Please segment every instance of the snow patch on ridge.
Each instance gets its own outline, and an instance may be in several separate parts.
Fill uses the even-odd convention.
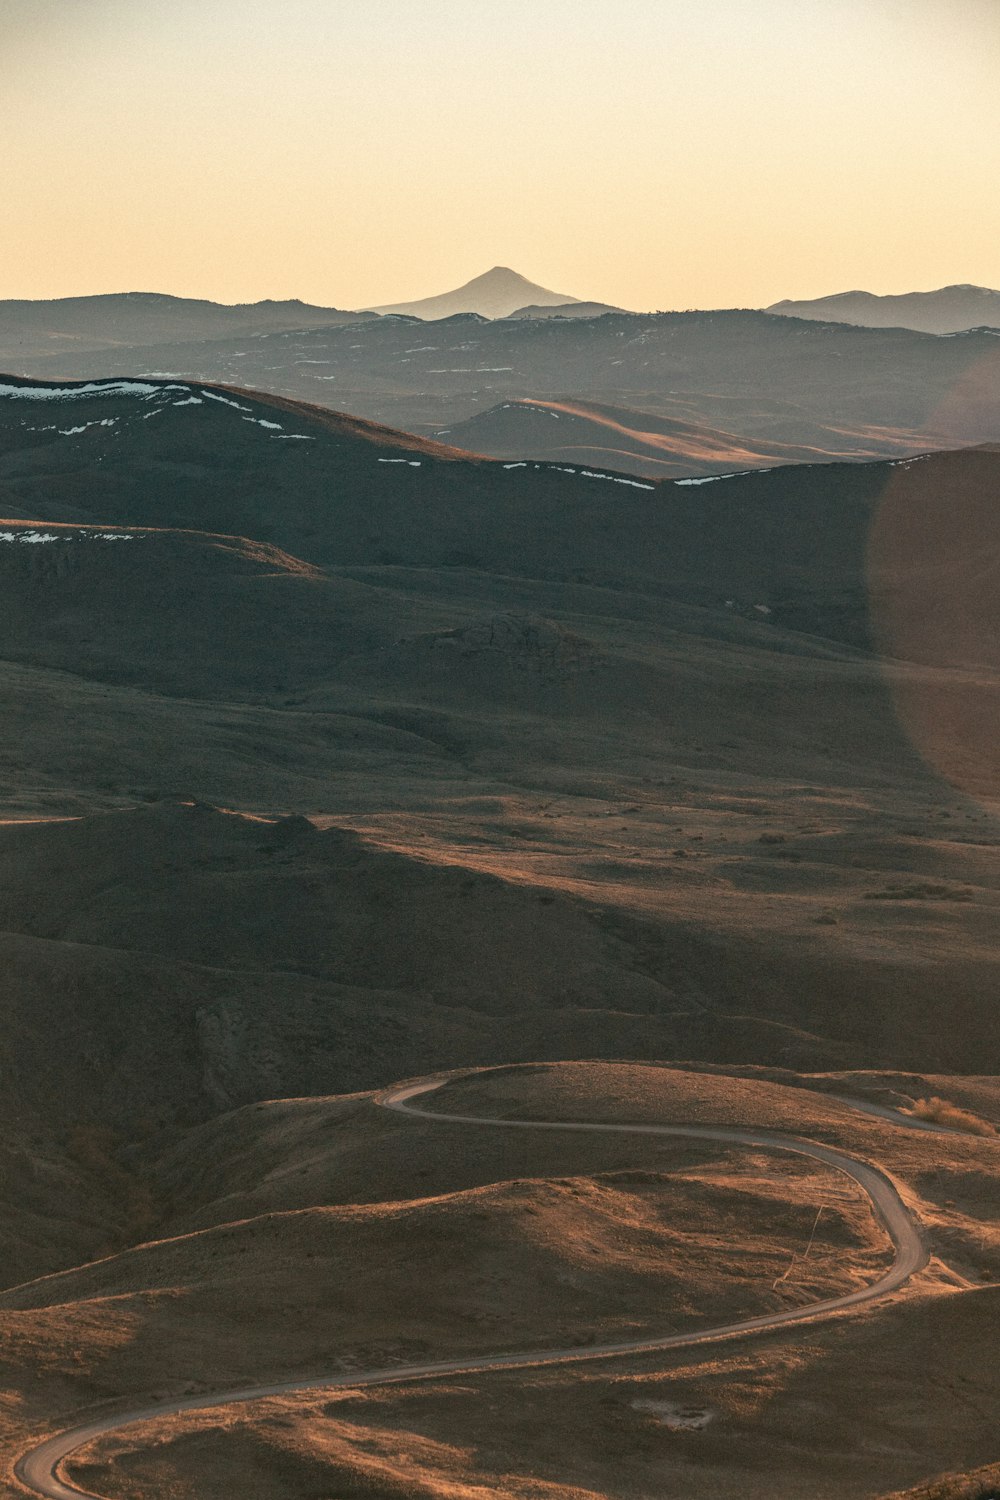
[[[606,480],[615,483],[649,491],[655,491],[655,485],[621,477],[592,471],[582,470],[581,477]]]
[[[215,392],[203,388],[200,393],[203,397],[213,400],[226,405],[240,412],[248,413],[252,411],[252,408],[244,405],[232,399]]]
[[[108,542],[131,541],[136,539],[131,533],[96,531],[84,528],[77,530],[68,528],[57,533],[44,532],[36,529],[0,531],[0,542],[18,544],[42,544],[82,539]]]
[[[137,395],[147,398],[165,390],[187,391],[189,387],[183,385],[157,386],[147,382],[129,381],[110,381],[106,382],[93,382],[77,387],[59,387],[25,386],[5,384],[0,385],[0,396],[16,400],[48,401],[53,400],[74,400],[95,396]]]
[[[733,472],[709,476],[677,479],[673,481],[676,485],[685,486],[703,485],[746,475],[771,472],[770,468],[760,468]]]

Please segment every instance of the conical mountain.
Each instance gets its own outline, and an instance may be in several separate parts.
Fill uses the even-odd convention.
[[[508,267],[497,266],[452,291],[420,300],[366,309],[377,313],[409,315],[429,320],[436,320],[460,314],[475,313],[488,318],[502,318],[528,306],[556,306],[575,303],[578,299],[567,294],[553,292],[530,281]]]

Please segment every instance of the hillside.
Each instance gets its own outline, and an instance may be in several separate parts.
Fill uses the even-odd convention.
[[[766,311],[786,316],[883,328],[892,327],[907,328],[939,335],[947,335],[975,329],[991,328],[1000,332],[1000,291],[962,283],[932,291],[878,296],[864,291],[852,291],[805,301],[785,300],[774,304]]]
[[[874,595],[934,584],[934,610],[955,608],[967,623],[911,643],[903,654],[928,663],[991,665],[987,635],[974,622],[977,609],[989,607],[980,582],[1000,450],[987,447],[890,463],[798,465],[660,484],[582,465],[488,461],[436,443],[279,398],[185,383],[146,381],[59,387],[8,384],[0,389],[0,504],[7,516],[25,521],[211,531],[267,543],[309,564],[364,571],[363,582],[398,575],[366,571],[432,569],[448,596],[472,582],[501,611],[517,596],[511,578],[613,591],[616,610],[624,593],[693,605],[865,647],[875,643],[869,605],[870,531],[886,535],[904,513],[924,516],[898,569],[889,556]]]
[[[759,469],[791,463],[817,463],[838,456],[844,446],[844,433],[831,451],[822,448],[751,440],[731,433],[649,413],[566,397],[552,400],[508,401],[435,434],[467,449],[499,459],[532,458],[558,464],[601,465],[645,477],[661,479],[724,474],[741,469]],[[858,459],[880,457],[891,443],[887,434],[866,444],[859,435]],[[912,451],[912,444],[900,437],[897,450],[903,455]]]
[[[197,1408],[89,1444],[67,1464],[68,1477],[91,1493],[116,1497],[224,1495],[237,1483],[267,1500],[327,1489],[428,1499],[464,1491],[595,1500],[683,1500],[706,1474],[740,1483],[752,1500],[793,1500],[823,1484],[851,1500],[985,1454],[983,1419],[965,1389],[979,1374],[974,1331],[990,1333],[998,1315],[989,1281],[999,1266],[987,1191],[995,1139],[914,1134],[829,1097],[860,1085],[857,1077],[599,1063],[500,1070],[446,1086],[439,1107],[500,1119],[702,1120],[798,1131],[883,1162],[908,1193],[919,1193],[936,1259],[881,1315],[800,1325],[789,1336],[593,1363],[464,1374],[451,1380],[281,1393],[252,1404],[212,1408],[211,1393],[243,1382],[337,1375],[449,1353],[473,1360],[505,1339],[529,1350],[561,1339],[584,1353],[597,1340],[700,1325],[738,1312],[791,1310],[874,1277],[889,1259],[888,1239],[856,1185],[807,1160],[702,1141],[466,1129],[387,1114],[366,1094],[280,1101],[249,1107],[145,1144],[132,1158],[155,1237],[0,1294],[8,1376],[29,1426],[41,1415],[186,1396]],[[929,1346],[941,1349],[940,1424],[914,1423],[909,1372]],[[866,1074],[865,1088],[903,1101],[931,1088],[960,1100],[970,1089],[960,1078]],[[972,1084],[978,1107],[1000,1119],[995,1081]],[[480,1437],[483,1407],[492,1414],[489,1443]],[[777,1432],[784,1448],[780,1475],[772,1464]]]

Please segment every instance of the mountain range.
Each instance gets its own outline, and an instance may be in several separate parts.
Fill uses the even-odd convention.
[[[877,295],[864,291],[852,291],[805,301],[784,300],[770,306],[766,311],[786,316],[883,328],[900,327],[941,335],[947,335],[984,327],[1000,330],[1000,291],[968,284],[958,284],[927,292],[886,295]]]
[[[490,321],[469,313],[430,324],[409,317],[376,317],[357,323],[177,342],[52,353],[6,341],[0,319],[0,363],[31,377],[89,379],[106,377],[112,358],[114,373],[135,378],[162,373],[277,393],[448,442],[451,428],[508,403],[580,401],[626,414],[613,420],[635,432],[643,430],[643,416],[687,426],[692,438],[687,451],[676,428],[674,457],[702,473],[703,429],[727,436],[710,440],[716,447],[834,459],[885,457],[1000,439],[1000,339],[987,331],[944,338],[902,329],[869,329],[797,319],[760,312],[710,312]],[[588,437],[595,463],[656,475],[664,473],[648,446],[623,444],[606,421]],[[502,445],[489,451],[526,456]]]

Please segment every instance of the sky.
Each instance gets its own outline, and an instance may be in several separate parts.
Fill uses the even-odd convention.
[[[749,306],[852,289],[899,293],[962,281],[1000,287],[1000,0],[0,0],[0,200],[3,204],[0,299],[143,290],[237,302],[276,297],[354,308],[439,293],[502,263],[557,291],[638,309]]]

